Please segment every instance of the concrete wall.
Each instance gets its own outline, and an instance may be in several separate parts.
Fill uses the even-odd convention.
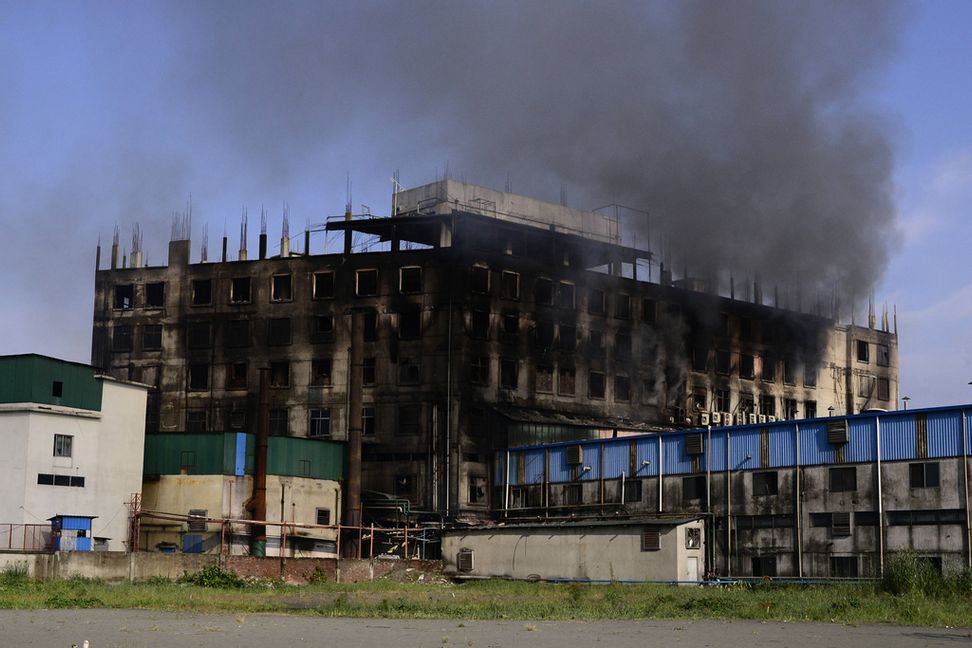
[[[473,576],[486,576],[519,579],[565,579],[607,581],[662,581],[685,580],[689,578],[687,558],[696,558],[699,578],[704,575],[703,549],[685,549],[685,528],[702,528],[701,521],[676,526],[657,526],[645,527],[637,525],[556,527],[546,528],[502,528],[447,531],[443,536],[443,562],[446,573]],[[660,551],[641,551],[641,535],[644,528],[658,529],[660,536]],[[457,554],[463,547],[474,550],[474,570],[459,574],[457,566]]]

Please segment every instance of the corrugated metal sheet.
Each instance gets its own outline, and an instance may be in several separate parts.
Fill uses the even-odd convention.
[[[90,530],[92,527],[92,520],[90,517],[74,516],[61,516],[61,529],[66,530]]]
[[[607,479],[613,479],[620,478],[622,473],[631,478],[630,461],[630,445],[628,441],[611,441],[604,444],[604,477]]]
[[[800,425],[800,462],[802,466],[833,463],[835,459],[835,453],[834,446],[827,441],[827,426],[826,421],[811,421]]]
[[[713,429],[711,436],[711,442],[707,449],[706,456],[708,460],[708,470],[719,472],[726,470],[726,445],[727,431],[724,427],[723,429]]]
[[[876,419],[872,417],[849,419],[849,441],[844,448],[844,463],[872,463],[876,461]]]
[[[636,476],[643,477],[657,476],[659,464],[658,459],[658,450],[660,437],[655,436],[647,438],[641,438],[637,439],[637,467]]]
[[[246,461],[247,439],[246,433],[238,432],[235,436],[234,468],[233,473],[236,476],[243,476],[246,471]]]
[[[755,469],[760,467],[760,428],[746,428],[730,433],[730,450],[729,465],[732,470],[740,470]]]
[[[564,482],[571,481],[571,467],[567,463],[567,446],[564,445],[550,447],[550,482]]]
[[[908,413],[884,416],[880,417],[881,437],[881,455],[882,461],[895,461],[912,460],[917,458],[916,429],[916,415]]]
[[[542,448],[524,452],[520,459],[524,462],[523,477],[524,484],[536,484],[543,483],[544,479],[545,461],[545,452]],[[511,479],[513,483],[518,484],[519,479]],[[520,475],[519,471],[516,475]]]
[[[590,443],[584,445],[584,453],[582,470],[580,479],[583,481],[599,480],[601,475],[600,464],[600,458],[602,450],[602,443]],[[589,466],[590,470],[586,470]]]
[[[685,453],[685,434],[673,435],[669,434],[662,437],[663,449],[664,473],[667,475],[692,473],[692,463],[691,458]],[[695,429],[694,434],[700,431]],[[704,463],[704,455],[702,459]]]
[[[225,470],[224,452],[225,442],[223,433],[192,434],[180,433],[146,434],[143,464],[143,473],[149,475],[167,475],[184,473],[197,475],[210,474],[224,474]],[[235,460],[235,434],[231,434],[234,448],[232,456]]]
[[[337,442],[288,437],[277,437],[273,436],[268,439],[267,474],[310,477],[316,479],[340,480],[344,478],[344,444]]]
[[[940,412],[930,412],[927,416],[927,457],[932,458],[937,458],[953,456],[958,456],[962,454],[961,411]]]
[[[790,467],[795,465],[796,459],[796,432],[800,422],[790,422],[786,424],[770,428],[770,460],[769,467],[774,468]]]
[[[966,445],[967,450],[972,450],[972,410],[965,410],[966,425],[967,447]]]
[[[65,406],[96,411],[100,411],[102,403],[102,381],[95,378],[95,370],[89,366],[33,354],[0,357],[0,402],[9,403],[39,403]],[[55,397],[52,389],[54,380],[61,383],[61,396]]]

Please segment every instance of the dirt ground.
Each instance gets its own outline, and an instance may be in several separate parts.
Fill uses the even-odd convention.
[[[169,613],[139,610],[58,610],[0,610],[0,645],[69,648],[88,640],[90,648],[174,648],[231,646],[241,648],[316,646],[352,646],[364,648],[459,646],[469,648],[500,648],[524,646],[547,648],[601,644],[612,647],[683,646],[694,648],[741,645],[754,648],[788,646],[875,648],[912,648],[916,646],[955,646],[972,643],[970,629],[936,629],[889,626],[849,626],[832,624],[764,623],[748,621],[628,621],[606,622],[548,621],[494,621],[339,619],[299,616]]]

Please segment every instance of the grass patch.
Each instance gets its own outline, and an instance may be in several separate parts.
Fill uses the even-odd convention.
[[[0,573],[0,608],[96,607],[243,613],[271,612],[338,617],[553,620],[566,619],[593,620],[636,619],[701,619],[705,618],[854,623],[889,623],[925,626],[972,626],[972,608],[966,576],[958,577],[946,588],[936,588],[934,597],[922,592],[921,587],[897,585],[893,594],[884,582],[871,585],[682,587],[659,585],[594,585],[490,580],[461,583],[409,583],[382,581],[354,585],[320,582],[302,587],[229,578],[223,573],[205,570],[174,582],[158,579],[148,582],[115,584],[77,579],[62,581],[32,581],[23,574]]]

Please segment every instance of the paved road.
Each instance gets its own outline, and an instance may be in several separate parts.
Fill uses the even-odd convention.
[[[967,629],[937,629],[884,626],[850,626],[822,624],[697,621],[620,621],[616,622],[526,621],[406,621],[375,619],[335,619],[295,616],[170,613],[138,610],[97,610],[0,610],[0,645],[15,647],[69,648],[88,639],[92,648],[174,648],[231,646],[235,648],[296,648],[300,646],[336,646],[350,648],[434,647],[503,648],[526,646],[544,648],[591,647],[597,645],[619,647],[684,646],[688,648],[743,646],[750,648],[793,646],[872,648],[914,648],[918,646],[972,646],[972,632]]]

